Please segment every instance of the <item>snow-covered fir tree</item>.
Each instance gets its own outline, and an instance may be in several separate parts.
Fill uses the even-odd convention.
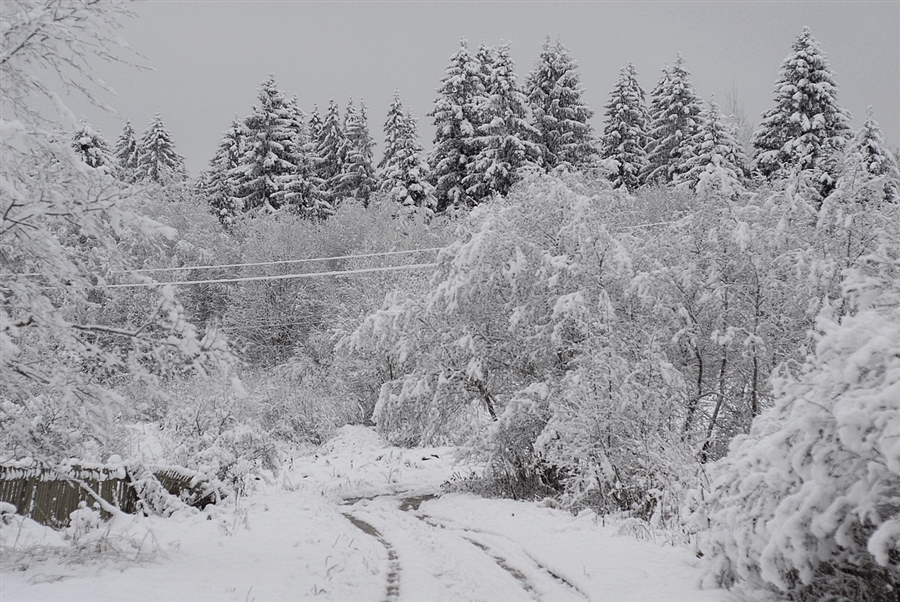
[[[110,169],[113,165],[113,157],[108,143],[102,135],[102,134],[92,128],[86,121],[82,120],[81,124],[72,137],[72,146],[76,154],[81,161],[93,168],[101,168]]]
[[[416,120],[409,112],[405,111],[398,93],[396,90],[384,125],[385,147],[384,155],[378,166],[381,171],[379,188],[393,201],[407,207],[421,207],[431,210],[435,208],[434,188],[429,182],[430,176],[429,166],[422,156],[422,147],[418,141]]]
[[[316,142],[315,161],[315,173],[320,182],[321,196],[334,206],[340,201],[342,191],[340,187],[348,150],[347,140],[337,103],[332,98],[320,128]]]
[[[165,126],[159,113],[156,113],[148,128],[143,134],[140,141],[140,149],[139,162],[137,170],[137,180],[147,180],[163,184],[182,181],[188,178],[183,157],[177,153],[170,133]]]
[[[630,63],[620,70],[619,78],[610,93],[610,99],[605,108],[605,118],[606,122],[601,143],[600,158],[614,160],[616,168],[610,177],[615,188],[623,187],[627,190],[634,191],[642,184],[642,175],[647,165],[646,151],[648,126],[650,118],[645,102],[645,93],[637,79],[637,74],[634,65]]]
[[[480,96],[476,97],[471,104],[473,108],[472,117],[468,120],[474,130],[474,135],[467,140],[470,154],[462,184],[468,197],[470,205],[474,206],[482,202],[493,194],[489,177],[485,171],[489,164],[483,161],[479,163],[478,158],[485,149],[485,141],[483,137],[483,128],[490,121],[488,91],[488,81],[493,70],[496,57],[495,49],[482,42],[474,56],[479,69],[478,75],[480,90]]]
[[[384,126],[385,138],[385,154],[378,167],[382,170],[380,189],[389,194],[391,199],[405,206],[423,207],[432,211],[436,210],[437,204],[430,168],[422,153],[423,149],[419,142],[417,120],[409,110],[404,110],[398,93],[396,93]]]
[[[303,197],[305,185],[300,154],[302,149],[297,148],[298,135],[295,111],[275,82],[272,75],[261,84],[258,97],[260,104],[245,121],[247,136],[240,164],[230,172],[235,183],[235,195],[241,199],[244,211],[260,208],[277,209],[285,205],[292,205],[300,211],[306,201]]]
[[[201,174],[200,181],[198,187],[205,195],[212,211],[224,225],[232,224],[234,219],[243,209],[243,203],[236,190],[238,181],[234,179],[235,170],[240,164],[244,151],[245,140],[249,132],[243,122],[235,117],[230,127],[224,134],[210,163],[210,168]]]
[[[567,48],[558,40],[551,45],[549,36],[545,41],[534,69],[526,79],[525,91],[532,113],[532,122],[538,133],[537,141],[541,146],[543,168],[550,170],[564,163],[576,168],[591,164],[597,155],[592,127],[589,122],[594,112],[581,98],[584,92],[581,84],[576,61],[571,57]]]
[[[121,133],[116,143],[114,151],[118,177],[125,182],[134,182],[139,165],[140,154],[141,150],[134,130],[130,120],[126,120]]]
[[[752,142],[756,152],[755,163],[757,170],[768,179],[784,177],[794,172],[815,171],[820,193],[825,196],[833,186],[836,168],[835,154],[842,151],[851,135],[848,113],[837,102],[837,87],[825,56],[806,26],[793,45],[791,54],[783,61],[775,89],[775,107],[765,112]]]
[[[527,99],[519,86],[508,44],[502,44],[491,52],[489,61],[482,60],[487,101],[483,108],[483,122],[478,131],[478,153],[473,164],[474,170],[479,173],[486,189],[486,195],[493,194],[507,195],[512,186],[520,177],[520,170],[529,165],[538,165],[541,160],[540,146],[535,142],[539,133],[527,120]]]
[[[644,181],[648,183],[670,183],[678,175],[687,170],[686,164],[692,157],[693,143],[701,125],[701,103],[689,79],[689,74],[684,67],[684,58],[679,53],[673,67],[664,67],[662,76],[651,93],[650,116],[647,150],[647,165],[644,172]]]
[[[691,155],[684,164],[685,171],[675,176],[674,181],[676,185],[688,187],[702,194],[718,193],[729,198],[740,190],[746,174],[746,159],[742,148],[730,126],[722,120],[718,106],[714,101],[710,101],[702,116],[702,125],[695,137]]]
[[[286,188],[285,200],[295,212],[304,217],[312,219],[322,219],[333,214],[333,208],[329,201],[322,196],[320,183],[315,174],[315,155],[314,143],[310,136],[307,117],[299,106],[296,95],[288,101],[288,110],[290,117],[290,128],[292,135],[295,164],[295,173],[281,176]]]
[[[307,126],[308,136],[312,141],[317,141],[321,133],[322,126],[323,122],[317,105],[314,105],[313,109],[310,115]]]
[[[367,206],[371,194],[378,187],[373,162],[373,149],[375,144],[368,130],[366,106],[361,100],[358,113],[355,109],[352,100],[348,104],[347,111],[345,115],[345,131],[347,146],[347,151],[339,188],[342,196],[355,198]]]
[[[308,177],[311,195],[318,199],[325,199],[324,183],[319,176],[319,164],[318,147],[319,139],[321,135],[323,122],[317,105],[314,105],[313,109],[308,119],[306,127],[306,140],[304,148],[304,156],[309,166],[309,172]]]
[[[470,170],[469,164],[474,161],[478,153],[477,130],[482,118],[482,107],[486,100],[481,63],[477,57],[469,52],[467,40],[462,39],[459,50],[450,57],[450,63],[441,82],[434,108],[428,115],[433,117],[436,130],[433,150],[429,158],[438,211],[453,207],[461,208],[474,206],[476,200],[469,195],[464,181]]]
[[[865,122],[847,147],[842,173],[844,178],[853,178],[872,181],[865,193],[868,200],[877,201],[900,202],[900,171],[897,160],[885,144],[881,130],[874,118],[871,106]]]

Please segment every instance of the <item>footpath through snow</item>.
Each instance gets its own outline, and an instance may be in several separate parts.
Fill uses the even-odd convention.
[[[696,560],[688,550],[635,539],[601,523],[588,511],[574,518],[570,513],[532,503],[485,499],[463,494],[440,495],[440,485],[466,466],[460,466],[452,448],[404,449],[386,447],[372,429],[344,426],[336,437],[309,455],[295,458],[274,483],[260,483],[252,493],[207,511],[180,514],[167,519],[124,517],[110,531],[94,530],[80,535],[88,552],[75,562],[71,554],[62,555],[60,535],[20,518],[0,528],[0,541],[6,550],[15,542],[17,552],[0,558],[0,601],[33,601],[311,600],[416,602],[462,601],[609,601],[676,602],[733,601],[738,599],[725,591],[700,591]],[[103,551],[114,545],[135,560]]]

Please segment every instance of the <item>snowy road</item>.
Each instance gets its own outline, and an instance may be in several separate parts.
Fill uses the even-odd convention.
[[[603,602],[696,602],[737,600],[725,591],[699,591],[696,558],[687,550],[632,538],[588,512],[577,515],[532,503],[485,499],[463,494],[440,495],[439,485],[461,469],[453,449],[407,450],[386,447],[372,430],[348,427],[314,454],[294,459],[275,483],[260,486],[252,495],[226,507],[164,519],[144,519],[108,536],[120,545],[153,540],[149,554],[133,554],[144,561],[109,560],[99,553],[76,562],[51,553],[54,534],[30,527],[13,534],[7,525],[0,533],[7,542],[12,535],[44,552],[26,568],[21,556],[0,563],[0,599],[5,601],[126,600],[150,601],[189,600],[318,600],[392,602],[490,601]]]
[[[420,507],[429,498],[420,496],[413,498],[378,498],[355,502],[345,514],[362,531],[375,537],[385,546],[390,559],[385,600],[399,600],[401,591],[405,600],[491,600],[500,591],[508,601],[553,600],[582,602],[591,598],[575,586],[536,561],[514,541],[506,536],[479,531],[429,514]]]

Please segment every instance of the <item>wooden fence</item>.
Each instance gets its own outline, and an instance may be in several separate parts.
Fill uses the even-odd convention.
[[[122,466],[109,467],[101,466],[86,467],[73,465],[56,468],[0,464],[0,501],[12,504],[16,507],[17,513],[31,518],[40,523],[55,528],[68,526],[70,514],[84,501],[89,508],[98,500],[87,489],[123,512],[133,514],[138,510],[140,500],[129,472]],[[223,495],[220,489],[197,473],[178,467],[170,467],[152,471],[152,475],[168,493],[181,499],[187,504],[200,508],[219,500]],[[109,513],[101,509],[101,516],[108,517]]]

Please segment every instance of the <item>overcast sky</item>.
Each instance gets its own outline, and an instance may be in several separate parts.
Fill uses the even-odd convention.
[[[724,111],[727,92],[734,89],[751,123],[773,104],[773,89],[779,67],[803,26],[808,25],[829,59],[838,84],[840,103],[853,114],[853,127],[859,127],[870,104],[889,144],[896,149],[900,136],[900,2],[541,2],[505,1],[355,2],[239,1],[144,1],[134,5],[136,17],[125,22],[122,36],[156,73],[98,64],[95,72],[119,93],[108,101],[120,114],[104,114],[72,98],[72,107],[100,129],[111,143],[116,140],[126,117],[140,134],[158,110],[193,176],[206,166],[232,117],[249,115],[260,83],[271,73],[288,96],[296,95],[303,111],[325,107],[332,96],[344,108],[349,97],[364,99],[369,108],[369,127],[380,148],[383,122],[395,88],[419,120],[421,143],[430,149],[433,127],[426,113],[431,109],[441,77],[462,36],[473,46],[510,41],[521,83],[531,69],[545,36],[559,37],[578,62],[587,103],[595,110],[594,127],[602,131],[604,103],[621,67],[631,60],[648,95],[659,77],[661,67],[683,54],[697,92],[706,100],[714,93]]]

